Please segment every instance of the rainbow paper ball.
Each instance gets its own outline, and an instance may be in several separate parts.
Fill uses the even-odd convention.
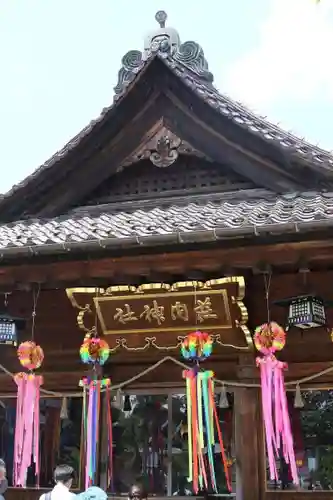
[[[30,370],[38,369],[41,366],[44,359],[44,353],[42,348],[33,341],[27,341],[20,344],[17,351],[18,358],[22,366]]]
[[[275,322],[269,322],[271,323],[266,323],[256,328],[253,339],[256,349],[260,352],[265,355],[273,354],[274,352],[282,350],[284,348],[286,341],[286,333],[280,325]]]
[[[199,361],[203,360],[207,358],[212,354],[213,344],[213,339],[208,333],[204,333],[200,331],[197,331],[190,334],[185,337],[181,344],[181,354],[186,360]]]
[[[109,357],[109,352],[110,352],[108,343],[102,339],[98,337],[86,337],[83,343],[80,348],[80,353],[81,361],[86,364],[95,364],[104,365]]]

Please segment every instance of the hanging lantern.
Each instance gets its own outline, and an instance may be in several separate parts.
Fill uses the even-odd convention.
[[[296,327],[302,329],[308,329],[326,326],[327,322],[325,306],[325,303],[323,299],[314,295],[301,295],[276,302],[277,305],[288,307],[287,328]]]
[[[17,330],[16,326],[15,321],[14,319],[6,315],[0,315],[0,343],[3,344],[7,344],[16,346],[17,344]]]
[[[24,327],[25,321],[24,319],[20,318],[13,317],[9,314],[5,312],[0,312],[0,344],[10,345],[17,346],[18,342],[18,330],[23,327]]]
[[[4,302],[3,306],[0,310],[0,344],[10,345],[17,346],[18,340],[17,336],[19,328],[24,328],[25,324],[25,320],[21,318],[17,318],[10,315],[8,311],[8,297],[9,293],[4,293]]]

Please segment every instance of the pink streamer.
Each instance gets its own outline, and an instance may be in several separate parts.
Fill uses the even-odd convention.
[[[271,480],[278,480],[278,476],[275,459],[279,457],[281,448],[285,462],[290,465],[291,472],[293,483],[298,485],[299,481],[294,451],[290,420],[288,409],[284,380],[283,370],[287,369],[287,364],[277,360],[273,353],[262,358],[257,358],[257,364],[260,368],[261,378],[262,404],[268,458]]]
[[[14,378],[18,388],[17,396],[16,419],[14,449],[14,486],[26,487],[27,473],[28,469],[32,462],[35,464],[35,472],[37,480],[37,486],[39,486],[39,410],[40,388],[43,382],[42,377],[31,374],[20,373]]]
[[[92,440],[92,429],[91,425],[87,425],[87,440],[86,444],[87,448],[86,453],[86,465],[85,484],[86,490],[91,484],[91,469],[90,465],[92,454],[93,445]],[[92,383],[89,387],[89,396],[88,411],[87,422],[91,423],[93,418],[93,395],[92,393],[94,389]]]

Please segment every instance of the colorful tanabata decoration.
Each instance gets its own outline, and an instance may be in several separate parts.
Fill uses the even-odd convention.
[[[13,480],[14,486],[26,487],[27,475],[28,469],[33,461],[35,468],[36,482],[39,487],[39,475],[40,471],[39,464],[39,416],[40,388],[43,382],[42,376],[35,375],[32,371],[40,367],[44,358],[44,354],[42,348],[31,341],[21,343],[17,351],[18,357],[21,365],[30,370],[30,373],[19,373],[15,375],[15,380],[18,389],[17,394],[16,419],[15,430]]]
[[[292,479],[294,484],[299,485],[299,480],[294,451],[293,440],[286,393],[284,382],[284,370],[287,369],[287,364],[278,360],[274,352],[282,350],[286,342],[286,333],[277,323],[271,322],[257,327],[254,334],[254,343],[257,350],[263,354],[263,357],[257,357],[256,362],[260,369],[261,377],[261,385],[263,416],[265,429],[266,441],[270,473],[270,480],[279,480],[276,464],[276,458],[280,457],[282,452],[284,460],[289,465]]]
[[[97,467],[97,460],[99,436],[100,409],[101,395],[102,391],[106,392],[107,421],[108,425],[109,467],[109,482],[111,481],[113,472],[112,428],[111,399],[110,392],[111,382],[109,378],[98,380],[98,375],[96,369],[96,365],[104,365],[109,356],[109,346],[106,341],[97,337],[86,336],[80,350],[81,359],[84,363],[93,365],[92,378],[84,377],[80,382],[80,386],[83,387],[83,411],[84,433],[85,459],[85,485],[86,489],[95,484]]]
[[[231,490],[228,467],[214,396],[214,373],[210,371],[200,371],[199,361],[208,358],[212,352],[212,339],[208,334],[197,331],[187,336],[181,344],[181,353],[185,359],[196,362],[196,366],[182,372],[186,382],[187,414],[188,447],[189,475],[188,479],[193,485],[193,490],[196,495],[202,489],[208,490],[212,489],[217,493],[217,488],[214,461],[214,454],[213,450],[215,443],[214,420],[216,427],[226,479],[228,489]]]
[[[21,365],[25,368],[29,370],[34,370],[40,368],[44,359],[44,353],[42,348],[33,341],[27,341],[20,344],[17,350],[17,354]]]
[[[196,331],[186,336],[182,342],[181,347],[181,353],[184,359],[188,360],[197,361],[201,361],[209,357],[212,353],[213,345],[213,341],[211,336],[207,333]]]
[[[84,438],[85,462],[85,489],[95,484],[97,467],[99,434],[100,411],[101,395],[102,390],[106,392],[107,406],[108,448],[109,465],[108,474],[108,482],[111,482],[113,470],[112,427],[111,404],[110,390],[111,382],[109,378],[98,380],[85,377],[80,382],[80,386],[83,387],[83,416]]]
[[[98,337],[91,337],[90,335],[85,337],[84,341],[80,348],[80,356],[83,363],[95,365],[96,364],[100,365],[104,365],[109,357],[109,353],[110,351],[109,346],[106,341]]]

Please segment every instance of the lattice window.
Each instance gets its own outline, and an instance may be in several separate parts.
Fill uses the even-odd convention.
[[[136,164],[127,167],[122,171],[112,176],[93,193],[89,197],[85,204],[105,203],[123,200],[134,200],[179,194],[189,194],[209,192],[230,191],[237,189],[246,189],[254,187],[251,182],[239,176],[223,166],[194,158],[181,157],[172,165],[165,168],[157,168],[148,160],[144,160]]]

